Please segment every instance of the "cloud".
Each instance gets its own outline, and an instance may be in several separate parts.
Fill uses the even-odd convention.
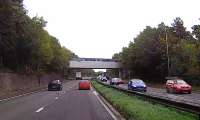
[[[142,0],[75,0],[58,0],[54,1],[50,0],[25,0],[24,3],[29,12],[29,16],[34,16],[37,14],[44,17],[44,19],[48,21],[47,27],[46,28],[50,34],[58,38],[63,46],[65,46],[77,54],[82,57],[90,57],[111,58],[114,53],[121,51],[122,47],[128,45],[129,41],[132,41],[134,37],[148,25],[151,26],[156,26],[163,21],[168,25],[172,23],[174,18],[180,16],[184,21],[189,31],[191,26],[195,24],[199,24],[199,22],[197,14],[200,10],[199,5],[199,1],[197,0],[184,1],[184,0]]]

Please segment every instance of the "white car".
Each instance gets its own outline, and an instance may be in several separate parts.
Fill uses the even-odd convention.
[[[108,80],[106,76],[105,76],[101,78],[102,83],[103,82],[107,82]]]

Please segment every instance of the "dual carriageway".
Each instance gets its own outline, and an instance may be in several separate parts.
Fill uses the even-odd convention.
[[[99,95],[94,89],[88,90],[78,90],[78,82],[80,81],[74,80],[69,81],[63,84],[63,91],[47,91],[46,89],[32,94],[22,96],[9,99],[0,100],[0,120],[114,120],[118,119],[110,110],[99,97]],[[156,88],[148,87],[147,92],[143,94],[150,96],[154,96],[171,101],[180,102],[198,107],[198,110],[200,107],[200,93],[196,92],[192,92],[191,94],[171,94],[167,93],[165,89]],[[84,63],[85,65],[89,65],[95,67],[91,64],[98,63],[98,65],[113,63],[109,65],[111,69],[114,65],[116,68],[120,68],[119,64],[115,61],[110,61],[107,60],[103,61],[101,59],[92,62],[88,60],[77,61],[70,61],[74,64],[69,64],[73,67],[72,65],[78,66],[78,64],[84,66],[80,63]],[[127,84],[122,84],[115,87],[127,90]],[[104,83],[108,85],[110,83]]]
[[[0,115],[1,120],[115,120],[120,119],[115,116],[107,105],[106,106],[99,97],[99,95],[93,88],[90,90],[78,90],[78,80],[72,80],[63,84],[63,91],[47,91],[46,89],[35,93],[18,97],[11,99],[0,100]],[[181,102],[187,104],[200,108],[200,93],[196,92],[192,92],[191,94],[173,94],[167,93],[165,89],[158,88],[148,87],[146,93],[141,93],[150,96],[154,96],[171,101]],[[122,84],[113,87],[115,87],[127,90],[127,84]],[[105,82],[101,84],[104,84],[110,86],[108,82],[106,84]]]
[[[0,120],[112,120],[116,119],[106,106],[102,103],[94,89],[88,90],[78,90],[78,82],[80,82],[76,80],[72,80],[63,84],[63,90],[61,91],[47,91],[46,89],[32,94],[22,96],[11,99],[5,99],[0,102]]]

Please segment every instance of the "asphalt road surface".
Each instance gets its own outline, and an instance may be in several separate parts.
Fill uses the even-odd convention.
[[[63,91],[57,92],[59,91],[43,91],[29,95],[24,96],[9,100],[0,102],[0,120],[112,120],[113,118],[101,103],[95,94],[93,90],[78,90],[78,81],[72,81],[65,83],[63,86]]]
[[[151,87],[147,87],[147,92],[145,94],[149,95],[156,96],[163,98],[172,100],[182,102],[189,104],[195,105],[196,106],[200,106],[200,94],[198,93],[193,92],[190,94],[176,94],[168,93],[167,94],[166,89],[155,88]],[[122,84],[118,86],[125,89],[128,89],[128,85],[126,84]]]
[[[165,99],[168,99],[173,101],[182,102],[188,104],[190,104],[196,106],[200,106],[200,93],[194,92],[193,92],[190,94],[184,94],[186,93],[180,94],[176,94],[168,93],[167,94],[166,89],[162,88],[164,89],[159,88],[147,87],[147,92],[144,92],[144,94],[145,94],[158,97]],[[126,84],[121,84],[119,85],[115,85],[117,86],[124,89],[128,89],[128,85]],[[103,83],[108,84],[109,84],[109,81]]]

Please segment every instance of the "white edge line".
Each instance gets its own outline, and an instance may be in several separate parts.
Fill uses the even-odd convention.
[[[99,101],[107,111],[111,116],[114,120],[118,120],[117,119],[113,113],[111,111],[103,102],[99,97],[98,94],[95,94],[97,93],[94,89],[95,92],[92,93],[97,97],[97,98]]]
[[[45,107],[42,107],[40,108],[36,111],[37,113],[42,111],[44,108]]]

